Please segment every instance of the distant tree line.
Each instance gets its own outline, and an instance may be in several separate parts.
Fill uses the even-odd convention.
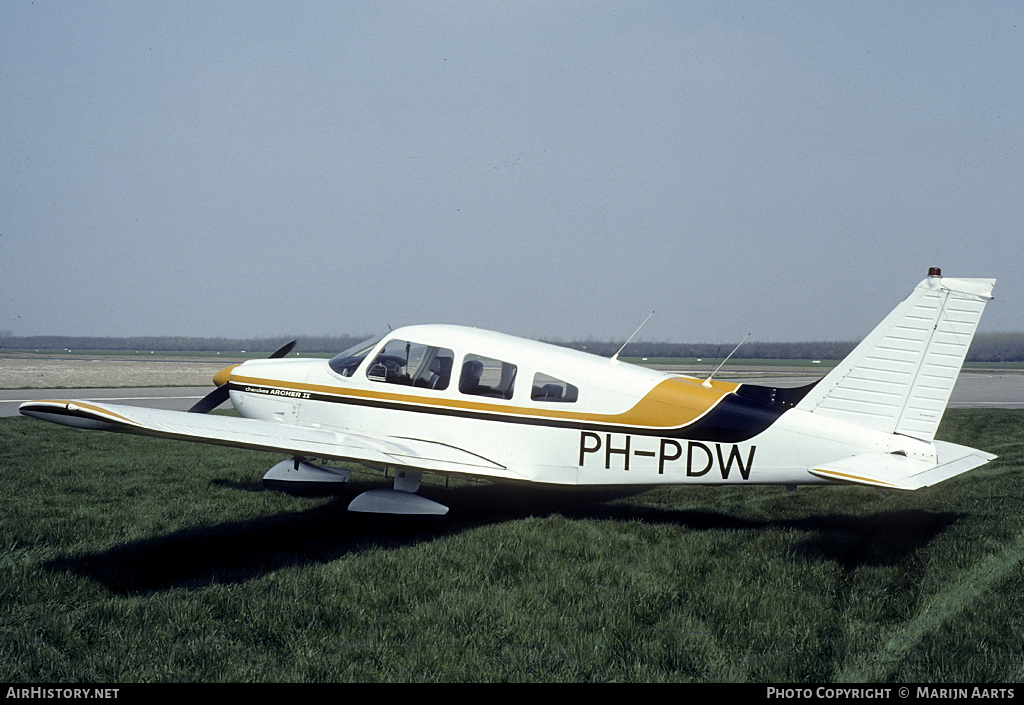
[[[736,358],[792,360],[813,359],[834,360],[842,359],[856,347],[858,341],[808,341],[787,343],[781,342],[745,342],[736,353]],[[1024,362],[1024,332],[1005,333],[977,333],[967,354],[967,362]],[[664,357],[724,359],[736,345],[649,342],[628,343],[620,357]],[[578,341],[557,344],[607,357],[612,356],[622,346],[622,342]]]
[[[11,349],[82,350],[196,352],[244,352],[248,354],[270,353],[294,338],[300,340],[296,351],[314,353],[338,353],[370,336],[282,336],[267,338],[144,337],[115,338],[107,337],[16,336],[5,330],[0,330],[0,348]],[[856,341],[810,341],[789,343],[777,342],[745,342],[736,354],[736,358],[759,359],[842,359],[857,345]],[[722,359],[731,352],[734,345],[640,341],[628,344],[621,353],[621,357],[662,357]],[[1024,332],[980,333],[976,335],[967,357],[971,362],[1024,362]],[[622,345],[622,341],[563,341],[547,340],[552,343],[606,357],[614,355]]]
[[[743,344],[735,354],[737,358],[772,359],[838,359],[843,357],[855,347],[856,342],[823,342],[777,343],[748,341]],[[725,344],[650,342],[630,342],[623,350],[619,357],[641,358],[646,357],[724,359],[735,347],[735,343]],[[582,341],[564,342],[548,341],[556,344],[610,358],[622,347],[622,341]]]
[[[988,333],[980,333],[976,335],[968,354],[967,360],[974,362],[1015,362],[1024,361],[1024,332],[1016,332]]]
[[[138,351],[191,352],[221,352],[270,353],[278,349],[291,340],[299,339],[297,350],[308,352],[340,352],[370,336],[290,336],[286,335],[270,338],[214,338],[155,336],[118,338],[114,337],[25,336],[4,335],[8,331],[0,331],[0,348],[30,350],[94,350],[134,352]]]

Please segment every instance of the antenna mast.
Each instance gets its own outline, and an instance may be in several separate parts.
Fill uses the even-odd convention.
[[[636,335],[639,331],[654,314],[654,310],[648,316],[620,348],[612,357],[610,360],[617,361],[619,355],[625,347]]]
[[[732,356],[751,334],[749,332],[737,345],[734,349],[723,361],[709,376],[701,385],[706,388],[711,388],[711,379]]]

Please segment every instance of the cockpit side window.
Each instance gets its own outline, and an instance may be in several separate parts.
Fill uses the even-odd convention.
[[[454,358],[453,352],[449,349],[442,348],[396,339],[387,342],[383,349],[377,354],[367,367],[367,378],[373,381],[439,390],[444,390],[449,386]]]
[[[517,368],[516,365],[480,355],[469,354],[465,356],[460,375],[459,391],[466,394],[508,399],[512,398]]]
[[[542,373],[537,373],[534,377],[531,393],[531,399],[535,401],[548,402],[560,402],[567,403],[576,402],[578,398],[578,387],[561,380]]]

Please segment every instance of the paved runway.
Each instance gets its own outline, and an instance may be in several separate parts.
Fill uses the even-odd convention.
[[[69,389],[40,389],[0,390],[0,417],[18,415],[18,405],[25,401],[45,399],[76,399],[86,401],[105,401],[110,403],[186,411],[199,399],[210,391],[213,387],[176,387],[148,388]],[[949,408],[1024,408],[1024,374],[997,373],[965,373],[960,376],[951,398]],[[807,384],[813,379],[806,377],[761,377],[730,380],[749,383],[791,387]]]
[[[185,411],[214,388],[206,387],[122,388],[58,389],[36,389],[0,390],[0,417],[13,416],[18,415],[18,406],[25,401],[53,399],[73,399],[85,401],[101,401],[109,403]]]
[[[1024,408],[1024,374],[976,373],[967,373],[960,376],[954,389],[948,408]]]

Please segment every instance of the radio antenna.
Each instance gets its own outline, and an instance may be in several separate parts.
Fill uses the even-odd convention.
[[[733,350],[713,372],[709,376],[701,385],[706,388],[711,388],[711,381],[713,377],[732,356],[746,340],[750,336],[749,332],[737,345]]]
[[[654,310],[648,316],[620,348],[611,358],[612,361],[617,361],[619,355],[626,346],[637,334],[650,318],[654,315]]]

